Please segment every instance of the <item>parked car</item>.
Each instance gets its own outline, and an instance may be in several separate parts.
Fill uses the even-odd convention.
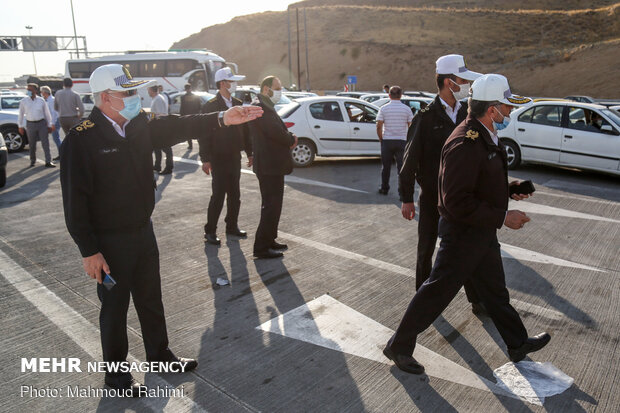
[[[376,131],[376,118],[378,111],[378,107],[361,100],[349,97],[329,96],[323,96],[300,99],[282,107],[278,112],[288,129],[298,137],[298,144],[291,152],[294,165],[298,167],[309,166],[317,156],[380,156],[380,146]]]
[[[572,96],[567,96],[563,99],[584,103],[595,103],[595,99],[589,96],[570,95]]]
[[[87,118],[90,114],[94,106],[94,101],[92,93],[80,93],[79,95],[81,99],[84,106],[84,111],[83,118]]]
[[[373,103],[378,100],[384,98],[388,98],[390,94],[386,93],[371,93],[360,96],[359,99],[363,100],[369,103]]]
[[[259,86],[239,86],[235,92],[234,96],[239,99],[243,102],[248,104],[252,102],[260,92]],[[275,110],[277,111],[284,106],[292,102],[286,95],[285,97],[285,92],[283,91],[281,98],[275,106]]]
[[[17,111],[12,111],[0,111],[0,133],[2,133],[7,146],[8,152],[15,152],[23,150],[28,143],[27,135],[21,136],[18,130],[18,115]]]
[[[316,93],[310,92],[288,91],[283,89],[283,94],[288,98],[291,100],[296,100],[301,98],[318,96]]]
[[[365,92],[340,92],[336,93],[336,96],[348,97],[359,98],[364,95],[370,94],[371,92],[363,91]]]
[[[435,98],[436,94],[436,93],[427,92],[421,91],[406,91],[402,93],[404,94],[403,95],[414,97],[430,98],[431,100]]]
[[[4,111],[8,111],[18,113],[19,107],[21,101],[26,95],[14,93],[4,94],[0,96],[0,110]]]
[[[187,93],[184,91],[176,91],[178,92],[173,92],[167,95],[170,97],[169,112],[171,114],[179,114],[180,112],[181,97]],[[209,93],[200,91],[192,92],[196,96],[200,97],[202,105],[217,95]]]
[[[8,160],[8,153],[6,145],[2,133],[0,133],[0,188],[4,187],[6,183],[6,167]]]
[[[499,131],[498,136],[506,146],[509,169],[514,169],[524,162],[539,163],[600,171],[620,176],[620,113],[600,105],[569,101],[539,101],[528,107],[516,109],[510,116],[512,120],[505,129]]]
[[[409,106],[413,113],[414,114],[422,108],[426,106],[426,103],[422,102],[418,99],[406,96],[402,96],[400,100],[405,105]],[[375,101],[372,103],[379,108],[390,102],[390,98],[382,98]]]

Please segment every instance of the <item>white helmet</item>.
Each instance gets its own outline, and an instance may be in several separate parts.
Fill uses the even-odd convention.
[[[474,81],[471,87],[472,92],[471,97],[473,100],[482,101],[498,101],[507,105],[514,106],[526,106],[532,103],[532,98],[512,94],[506,77],[498,74],[485,74]]]

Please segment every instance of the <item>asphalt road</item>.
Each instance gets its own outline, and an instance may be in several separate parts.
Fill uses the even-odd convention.
[[[82,271],[80,255],[64,227],[58,168],[30,167],[26,153],[9,155],[7,186],[0,191],[0,349],[0,411],[127,411],[402,412],[500,412],[616,412],[620,403],[619,332],[620,314],[620,187],[618,178],[598,174],[529,165],[509,174],[516,179],[532,179],[538,190],[532,199],[515,204],[533,218],[522,231],[498,230],[511,299],[531,335],[547,330],[553,337],[549,346],[530,357],[533,361],[548,362],[575,380],[569,389],[538,404],[499,392],[493,371],[508,362],[504,344],[489,318],[473,316],[464,294],[460,294],[420,338],[416,353],[426,364],[428,375],[411,376],[395,368],[379,353],[388,335],[395,329],[415,289],[414,268],[418,223],[405,221],[400,215],[395,176],[388,196],[377,195],[381,163],[376,159],[319,159],[312,167],[296,170],[287,180],[279,239],[290,247],[282,260],[253,260],[252,246],[260,212],[258,181],[249,171],[242,174],[240,227],[249,231],[250,239],[227,238],[220,220],[220,248],[202,242],[211,182],[200,170],[197,153],[180,144],[173,148],[178,158],[173,175],[158,178],[157,199],[153,220],[161,255],[162,288],[171,348],[177,355],[199,358],[198,370],[182,375],[146,373],[134,375],[152,388],[182,388],[182,395],[137,399],[68,396],[67,386],[102,388],[103,374],[94,372],[50,373],[21,371],[21,359],[36,357],[79,358],[83,364],[101,359],[98,326],[99,303],[93,281]],[[138,318],[132,305],[128,317],[131,360],[145,360]],[[61,389],[59,397],[37,397],[31,389]],[[218,286],[217,278],[229,280],[230,285]]]

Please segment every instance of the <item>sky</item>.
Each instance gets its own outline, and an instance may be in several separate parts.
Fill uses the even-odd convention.
[[[212,25],[226,22],[237,16],[266,11],[284,11],[294,0],[237,0],[233,1],[199,0],[106,0],[102,1],[82,0],[73,0],[77,36],[86,36],[88,51],[166,50],[175,42]],[[26,26],[31,26],[31,36],[74,36],[70,0],[32,0],[10,1],[3,1],[0,17],[0,37],[29,35]],[[0,82],[12,82],[13,78],[26,74],[34,74],[33,53],[20,51],[16,52],[0,51]],[[68,52],[35,52],[34,56],[38,75],[53,75],[64,74],[65,61],[70,57]],[[234,57],[222,56],[233,61]]]

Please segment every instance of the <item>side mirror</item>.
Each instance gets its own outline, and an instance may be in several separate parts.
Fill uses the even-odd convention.
[[[603,132],[613,133],[613,129],[611,125],[606,124],[601,126],[600,130]]]

